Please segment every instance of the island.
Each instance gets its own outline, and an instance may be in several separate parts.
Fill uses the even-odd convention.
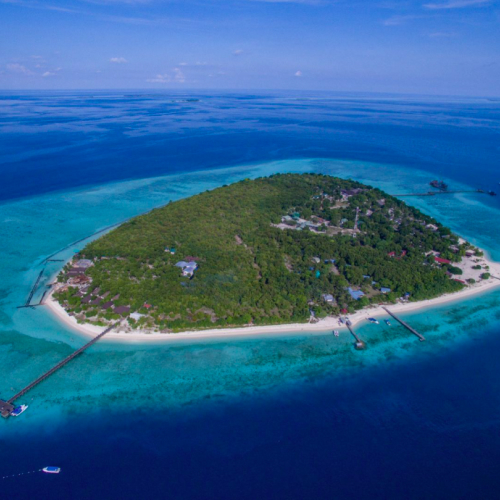
[[[121,320],[120,334],[170,334],[241,329],[252,331],[329,329],[344,314],[358,319],[367,310],[372,316],[381,305],[396,304],[408,308],[483,287],[500,284],[495,264],[487,260],[482,251],[461,238],[436,220],[379,189],[353,181],[320,174],[276,174],[268,177],[241,181],[173,202],[132,219],[87,245],[60,272],[47,303],[61,318],[87,333],[95,333]]]

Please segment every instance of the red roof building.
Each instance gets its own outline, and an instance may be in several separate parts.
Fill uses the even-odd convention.
[[[434,257],[435,262],[437,262],[441,264],[449,264],[452,262],[448,260],[438,257]]]
[[[152,307],[152,305],[147,303],[145,303],[144,306],[147,310],[148,309]]]
[[[387,254],[389,255],[387,256],[391,257],[395,257],[395,255],[396,255],[394,251],[391,252]]]

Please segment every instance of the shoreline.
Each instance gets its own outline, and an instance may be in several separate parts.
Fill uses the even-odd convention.
[[[263,336],[311,333],[309,334],[319,334],[333,329],[346,330],[347,326],[338,324],[338,317],[327,317],[315,323],[302,323],[260,326],[253,326],[199,330],[186,331],[178,333],[154,333],[142,330],[138,330],[130,333],[118,330],[110,332],[105,339],[123,342],[136,342],[190,340],[230,338],[237,338],[262,335]],[[500,286],[500,279],[491,277],[487,280],[472,285],[461,291],[443,295],[437,298],[414,302],[400,302],[396,304],[384,304],[394,313],[403,313],[432,307],[451,302],[462,300]],[[45,304],[50,312],[58,319],[73,330],[87,337],[92,338],[102,332],[106,327],[78,323],[75,318],[69,315],[66,311],[53,297],[54,289],[46,298]],[[347,315],[353,327],[370,317],[377,317],[388,316],[387,312],[379,305],[365,308],[351,315]],[[485,256],[484,261],[496,275],[500,276],[500,263],[491,261]]]

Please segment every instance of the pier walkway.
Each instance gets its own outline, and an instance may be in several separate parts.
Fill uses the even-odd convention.
[[[346,325],[350,332],[356,340],[355,344],[355,348],[359,350],[361,350],[365,348],[365,344],[358,336],[355,332],[352,327],[352,324],[350,320],[346,320]]]
[[[119,322],[110,326],[83,346],[75,351],[64,359],[51,369],[42,375],[19,392],[11,398],[5,402],[0,400],[0,409],[3,417],[8,417],[12,409],[13,402],[23,396],[32,389],[68,363],[98,341],[105,335],[108,333],[119,324]]]
[[[391,196],[398,197],[424,196],[431,196],[447,194],[469,193],[484,194],[492,195],[492,193],[481,189],[477,189],[475,190],[455,190],[447,191],[449,190],[435,191],[430,191],[423,193],[412,193],[394,194]]]
[[[91,234],[71,243],[67,245],[63,248],[53,253],[44,259],[42,263],[44,264],[48,262],[63,262],[63,259],[53,259],[58,255],[64,251],[69,249],[74,246],[91,238],[114,228],[129,221],[131,217],[123,220],[119,222],[105,227]]]
[[[26,302],[23,306],[19,306],[16,308],[27,308],[35,306],[31,304],[31,301],[37,289],[45,270],[45,265],[44,267],[40,272],[34,284],[26,301]],[[39,305],[41,304],[37,304],[35,305]]]
[[[383,305],[382,308],[383,309],[391,316],[395,319],[412,333],[418,337],[420,341],[425,341],[425,340],[424,336],[419,333],[407,323],[401,319],[385,307]]]

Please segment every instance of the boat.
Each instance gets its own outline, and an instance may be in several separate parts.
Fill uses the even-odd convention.
[[[448,189],[448,185],[443,181],[434,180],[430,182],[430,185],[433,187],[444,191]]]
[[[344,324],[344,321],[340,316],[339,321],[340,324]]]
[[[491,196],[495,196],[497,195],[496,192],[492,191],[488,191],[488,194]]]
[[[340,332],[338,330],[334,330],[333,333],[334,336],[339,337]]]
[[[379,321],[377,319],[373,318],[368,318],[368,322],[369,320],[370,322],[375,324],[379,324]]]
[[[20,405],[16,407],[13,410],[10,415],[14,417],[16,417],[20,415],[25,411],[28,409],[28,405]]]
[[[61,469],[61,468],[53,466],[47,466],[42,469],[43,472],[46,473],[52,474],[56,474],[60,473]]]
[[[391,326],[391,324],[389,320],[387,319],[386,318],[385,323],[389,326]]]

